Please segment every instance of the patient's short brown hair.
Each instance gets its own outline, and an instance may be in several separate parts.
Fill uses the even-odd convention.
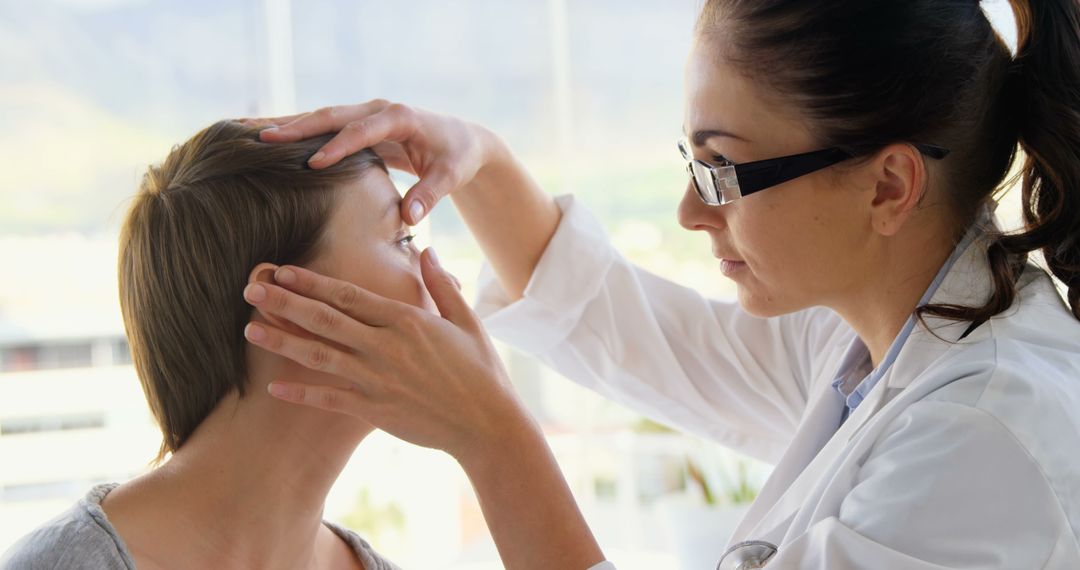
[[[252,313],[242,294],[251,270],[260,262],[303,265],[314,257],[340,187],[356,180],[372,166],[385,170],[383,162],[369,149],[356,154],[327,169],[312,170],[305,162],[330,136],[325,136],[294,143],[262,143],[257,128],[232,121],[220,121],[173,148],[162,164],[148,168],[122,227],[119,246],[119,279],[120,303],[133,361],[152,411],[164,436],[157,460],[178,449],[224,396],[234,389],[244,396],[247,374],[243,330]]]

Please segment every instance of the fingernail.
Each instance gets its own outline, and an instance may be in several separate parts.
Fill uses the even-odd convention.
[[[249,323],[245,328],[245,337],[252,341],[258,342],[265,338],[265,329],[259,325],[254,323]]]
[[[326,156],[324,152],[322,151],[318,151],[310,158],[308,162],[311,163],[317,162],[321,160]]]
[[[267,295],[266,290],[262,285],[256,284],[249,284],[244,291],[244,296],[249,302],[256,303],[264,301]]]
[[[283,398],[287,396],[288,390],[286,386],[280,383],[276,382],[271,382],[267,387],[269,393],[276,397]]]
[[[263,129],[261,132],[275,133],[279,130],[279,126],[274,125]]]
[[[418,200],[414,200],[409,207],[409,212],[412,219],[413,223],[419,222],[424,212],[424,207],[422,203]]]
[[[441,269],[441,265],[439,261],[438,257],[433,247],[429,247],[428,250],[429,254],[429,258],[434,266]]]
[[[295,272],[286,268],[279,268],[275,274],[275,280],[279,283],[285,285],[293,285],[296,281],[297,277]]]

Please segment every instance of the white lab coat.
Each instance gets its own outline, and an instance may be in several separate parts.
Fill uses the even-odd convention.
[[[598,222],[570,196],[558,198],[564,217],[533,275],[523,299],[511,304],[487,268],[483,273],[477,309],[492,335],[536,356],[572,380],[654,418],[775,464],[776,468],[728,544],[759,538],[780,546],[767,568],[910,570],[994,568],[1009,569],[1080,569],[1080,323],[1071,315],[1045,272],[1030,264],[1024,272],[1017,304],[956,343],[968,325],[927,317],[938,338],[917,324],[888,371],[838,430],[844,400],[830,384],[855,333],[831,310],[815,308],[771,319],[752,317],[734,303],[717,302],[635,267],[613,250]],[[932,303],[976,303],[991,291],[984,243],[974,229],[972,245],[963,250],[932,297]],[[725,537],[717,536],[716,558],[726,550]]]

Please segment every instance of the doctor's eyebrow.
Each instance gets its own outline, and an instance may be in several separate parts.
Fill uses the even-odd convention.
[[[694,131],[693,135],[688,137],[694,146],[699,147],[703,147],[711,139],[717,137],[724,137],[738,140],[749,143],[749,139],[728,131],[721,129],[706,129]],[[687,131],[685,124],[681,130],[686,137]]]

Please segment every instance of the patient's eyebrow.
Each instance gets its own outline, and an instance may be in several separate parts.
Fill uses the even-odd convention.
[[[399,214],[401,200],[393,200],[387,204],[387,205],[379,217],[380,223],[384,223],[388,224],[394,221],[394,214]],[[397,215],[397,224],[401,224],[401,218]]]

